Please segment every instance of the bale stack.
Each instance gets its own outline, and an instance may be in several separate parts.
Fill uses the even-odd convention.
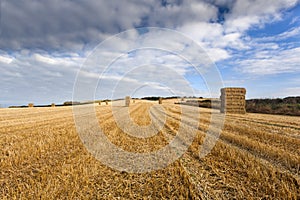
[[[129,107],[130,103],[130,96],[126,96],[125,99],[125,106],[128,107]]]
[[[243,114],[247,113],[246,112],[246,108],[245,110],[246,103],[245,99],[246,89],[244,88],[222,88],[221,91],[221,112],[224,113]]]
[[[101,105],[101,101],[99,101],[98,105]]]
[[[108,105],[108,101],[105,101],[105,104]]]
[[[162,104],[162,99],[163,98],[159,97],[159,104]]]
[[[28,107],[34,107],[34,104],[32,103],[28,103]]]
[[[55,103],[53,103],[52,102],[51,107],[55,107]]]

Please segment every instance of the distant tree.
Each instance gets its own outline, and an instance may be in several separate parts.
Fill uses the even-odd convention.
[[[62,104],[65,106],[78,105],[81,103],[79,102],[67,101]]]
[[[246,103],[246,108],[247,112],[263,113],[270,114],[274,114],[291,115],[300,116],[300,97],[288,97],[281,99],[282,98],[270,99],[255,99],[247,100]]]

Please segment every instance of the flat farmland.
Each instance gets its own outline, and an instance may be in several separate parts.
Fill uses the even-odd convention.
[[[5,109],[0,109],[0,199],[152,199],[269,199],[300,199],[300,117],[245,113],[245,115],[231,114],[226,115],[220,136],[214,147],[207,156],[200,158],[199,153],[211,121],[211,113],[219,111],[202,108],[185,106],[186,111],[183,115],[181,106],[166,101],[161,105],[165,113],[165,122],[163,128],[154,136],[147,138],[139,138],[126,134],[119,127],[114,118],[111,105],[95,105],[96,114],[99,125],[111,143],[129,152],[143,153],[156,151],[169,144],[176,134],[182,122],[187,128],[190,123],[180,120],[184,117],[198,122],[198,127],[194,127],[196,136],[186,152],[177,160],[165,168],[145,173],[129,173],[112,169],[99,161],[86,149],[77,133],[72,111],[72,107]],[[151,124],[150,108],[154,117],[160,118],[160,110],[154,109],[158,102],[137,101],[129,106],[131,120],[138,126],[145,126]],[[118,106],[118,112],[123,113],[127,112],[127,107]],[[201,113],[198,117],[194,113]]]

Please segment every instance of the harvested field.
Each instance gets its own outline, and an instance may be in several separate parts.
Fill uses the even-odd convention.
[[[164,169],[138,174],[117,171],[106,166],[94,158],[83,145],[76,131],[71,107],[36,108],[26,109],[0,109],[0,199],[97,199],[252,199],[300,199],[300,117],[280,116],[261,114],[226,114],[224,128],[217,143],[209,155],[203,158],[199,159],[199,150],[203,142],[210,123],[211,112],[220,111],[203,108],[184,106],[189,111],[185,114],[191,121],[198,120],[195,114],[200,110],[200,118],[196,133],[196,137],[186,153],[178,160]],[[96,112],[100,126],[112,143],[130,152],[151,152],[159,149],[168,144],[177,133],[182,117],[181,107],[168,100],[161,105],[166,113],[166,122],[162,130],[152,137],[143,139],[133,137],[123,132],[116,124],[110,105],[96,106]],[[151,123],[149,111],[157,102],[139,100],[129,106],[130,116],[136,125],[145,126]],[[118,106],[119,112],[127,112],[128,107]],[[154,108],[151,114],[158,117],[160,110]]]

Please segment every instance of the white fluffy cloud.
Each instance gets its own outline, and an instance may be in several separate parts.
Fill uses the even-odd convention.
[[[2,2],[1,15],[0,66],[1,93],[0,99],[9,102],[25,102],[37,100],[41,102],[70,100],[76,75],[82,64],[88,67],[83,71],[87,79],[97,79],[106,66],[95,65],[100,58],[106,63],[119,56],[123,49],[127,49],[128,45],[133,45],[136,38],[146,30],[129,31],[126,40],[120,40],[101,49],[97,57],[91,57],[86,61],[87,57],[98,44],[116,34],[129,29],[150,26],[172,29],[189,37],[202,47],[212,61],[217,63],[232,59],[236,70],[242,74],[262,75],[299,72],[300,54],[299,48],[294,46],[281,47],[277,42],[292,37],[299,36],[300,30],[297,26],[275,36],[267,36],[259,38],[251,38],[246,32],[254,27],[258,29],[263,28],[265,24],[280,21],[283,17],[281,11],[292,7],[298,2],[294,0],[269,0],[265,1],[253,0],[205,0],[201,1],[193,0],[182,1],[178,0],[156,1],[157,0],[107,1],[103,0],[77,1],[68,0],[62,1],[43,1],[33,0],[23,1],[11,0]],[[160,78],[169,79],[164,73],[171,70],[184,77],[190,73],[190,67],[184,59],[163,50],[170,49],[186,49],[189,45],[186,41],[176,40],[172,35],[164,34],[159,35],[150,32],[144,35],[144,40],[139,41],[139,45],[150,47],[153,44],[161,44],[161,51],[146,50],[140,51],[133,51],[127,55],[123,55],[118,61],[119,66],[123,66],[112,72],[103,75],[104,79],[108,80],[105,87],[110,88],[117,81],[122,79],[121,73],[125,71],[126,65],[148,65],[148,68],[138,74],[123,80],[125,85],[134,84],[138,85],[147,74],[151,74],[156,65],[164,65],[165,69],[161,67]],[[204,57],[203,63],[208,62],[203,51],[194,51],[190,49],[185,59],[196,60],[200,57]],[[161,89],[164,87],[152,84],[152,88]],[[180,85],[180,82],[176,83],[170,79],[170,83]],[[296,23],[296,19],[292,23]]]
[[[281,17],[280,10],[289,8],[295,5],[299,1],[295,0],[283,0],[285,1],[277,0],[267,0],[263,1],[257,0],[239,0],[234,4],[232,9],[230,13],[226,17],[225,26],[226,32],[243,32],[247,30],[252,26],[262,26],[266,23],[276,20],[280,20]]]
[[[8,64],[12,62],[13,60],[14,59],[10,56],[6,55],[0,55],[0,62],[3,63]]]

